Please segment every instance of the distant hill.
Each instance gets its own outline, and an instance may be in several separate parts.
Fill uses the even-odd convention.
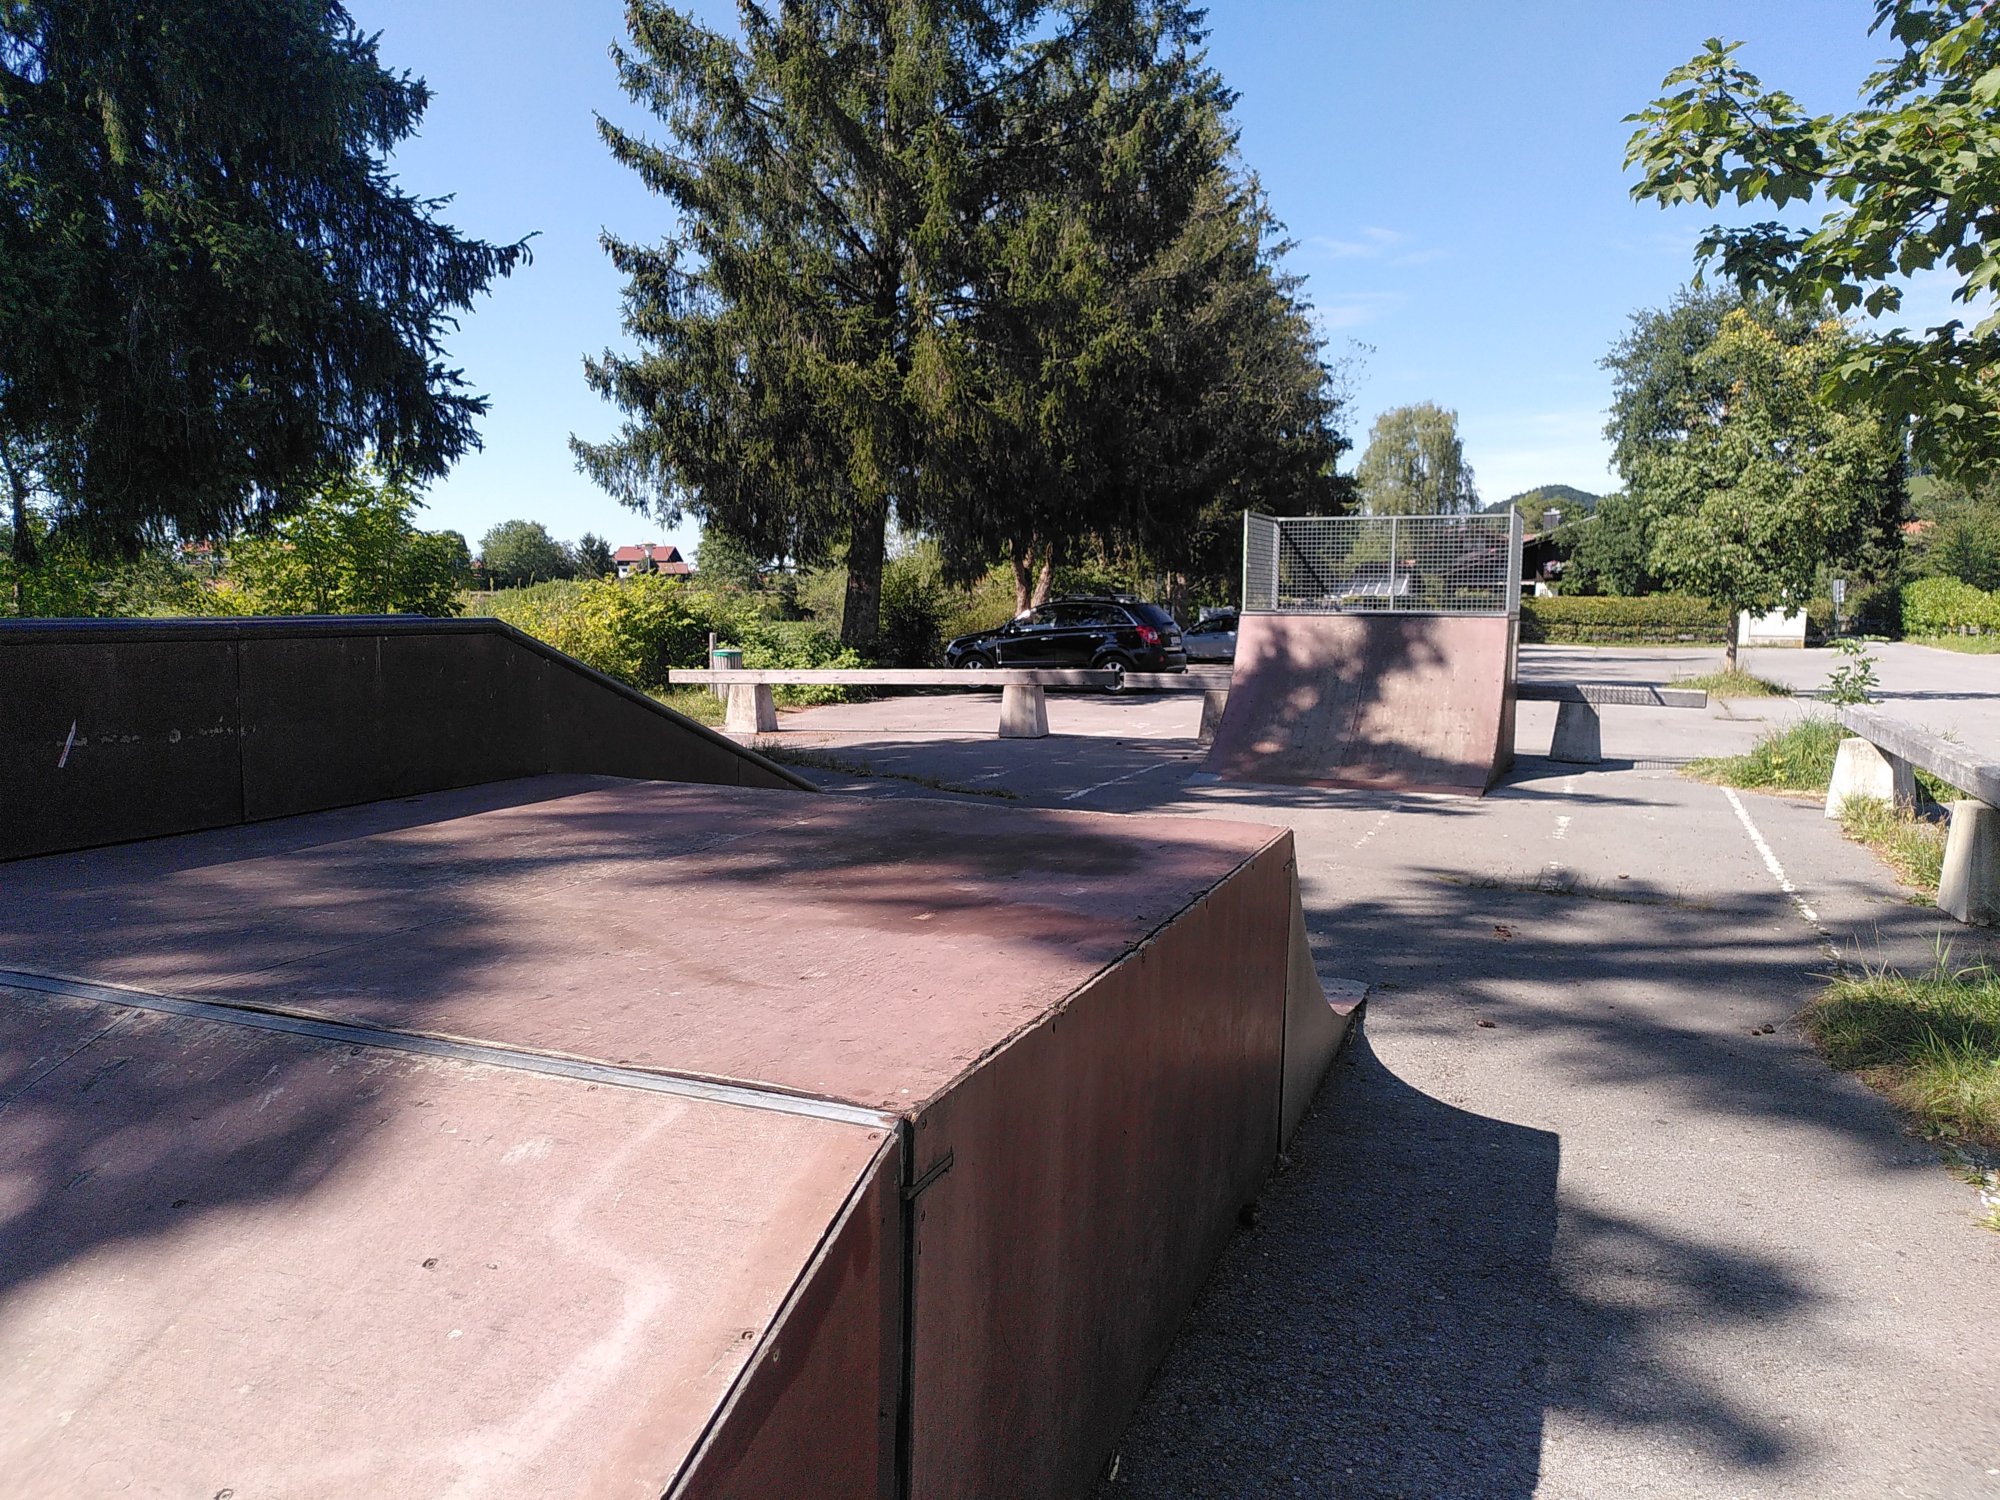
[[[1561,509],[1565,520],[1574,520],[1594,512],[1601,496],[1566,484],[1549,484],[1519,493],[1506,500],[1491,502],[1483,508],[1486,513],[1502,513],[1511,507],[1521,512],[1528,531],[1539,530],[1543,513],[1548,508]]]

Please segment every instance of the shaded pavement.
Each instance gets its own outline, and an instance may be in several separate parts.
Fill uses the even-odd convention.
[[[1046,804],[1278,821],[1292,826],[1320,971],[1372,985],[1367,1021],[1246,1229],[1229,1248],[1125,1436],[1101,1496],[2000,1496],[2000,1236],[1977,1226],[1979,1199],[1862,1084],[1823,1065],[1790,1021],[1836,964],[1929,964],[1942,940],[1960,963],[1996,955],[1993,936],[1938,922],[1806,801],[1724,793],[1661,766],[1644,719],[1606,723],[1607,767],[1568,768],[1527,755],[1485,800],[1233,786],[1202,781],[1184,704],[1073,706],[1084,732],[1043,741],[993,741],[985,711],[964,701],[961,732],[869,736],[866,705],[813,712],[847,760]],[[920,781],[830,773],[828,781],[876,796],[938,796]]]

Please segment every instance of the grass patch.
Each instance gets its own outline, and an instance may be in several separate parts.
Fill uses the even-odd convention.
[[[1673,679],[1671,686],[1706,691],[1712,698],[1792,697],[1792,689],[1739,669],[1723,669],[1700,675]]]
[[[1942,961],[1930,973],[1912,976],[1888,970],[1837,979],[1807,1008],[1802,1021],[1835,1067],[1856,1072],[1884,1093],[1930,1137],[1987,1149],[2000,1148],[2000,973],[1988,966],[1952,971]]]
[[[900,780],[932,789],[956,794],[988,797],[1005,800],[1019,800],[1016,792],[1002,787],[978,787],[955,783],[933,776],[884,770],[864,762],[813,750],[791,748],[760,738],[751,747],[774,761],[793,766],[856,776]]]
[[[707,687],[677,687],[652,692],[651,696],[664,705],[688,717],[710,726],[720,726],[726,718],[726,700],[716,697]]]
[[[1701,759],[1688,762],[1684,772],[1698,779],[1738,788],[1783,791],[1825,791],[1830,782],[1837,748],[1846,731],[1836,722],[1828,718],[1805,717],[1786,727],[1767,732],[1746,755]]]
[[[1909,638],[1911,643],[1968,654],[2000,654],[2000,634],[1966,635],[1951,635]]]
[[[1902,810],[1878,798],[1850,797],[1842,804],[1839,821],[1846,836],[1872,849],[1902,882],[1930,900],[1936,896],[1947,835],[1946,825]]]

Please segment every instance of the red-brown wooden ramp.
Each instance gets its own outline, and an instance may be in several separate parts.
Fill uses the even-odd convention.
[[[0,1488],[20,1494],[896,1496],[1065,1495],[1086,1487],[1210,1263],[1304,1107],[1349,1019],[1324,1001],[1305,949],[1289,833],[1269,827],[573,778],[548,778],[0,866]]]
[[[1231,780],[1325,786],[1375,787],[1480,795],[1511,764],[1514,727],[1513,675],[1516,622],[1503,616],[1453,616],[1359,611],[1337,614],[1244,614],[1241,618],[1228,702],[1206,764],[1210,772]]]

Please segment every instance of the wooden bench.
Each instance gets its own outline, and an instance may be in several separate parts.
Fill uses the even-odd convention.
[[[1873,797],[1909,810],[1918,803],[1915,770],[1920,768],[1968,795],[1949,804],[1949,825],[1937,900],[1940,909],[1963,924],[2000,925],[2000,764],[1929,731],[1866,707],[1840,708],[1837,719],[1851,733],[1839,746],[1824,815],[1836,819],[1850,797]]]
[[[1549,758],[1566,763],[1593,764],[1601,763],[1601,724],[1597,708],[1606,705],[1705,709],[1708,697],[1704,690],[1645,684],[1612,684],[1516,682],[1516,701],[1553,701],[1560,704]]]
[[[1138,692],[1205,693],[1203,733],[1211,733],[1210,715],[1218,721],[1228,682],[1227,673],[1121,673],[1112,669],[678,669],[668,671],[669,684],[723,686],[729,689],[726,729],[734,733],[769,733],[778,731],[773,686],[940,687],[968,691],[1001,691],[999,737],[1047,737],[1046,693],[1050,686]]]

